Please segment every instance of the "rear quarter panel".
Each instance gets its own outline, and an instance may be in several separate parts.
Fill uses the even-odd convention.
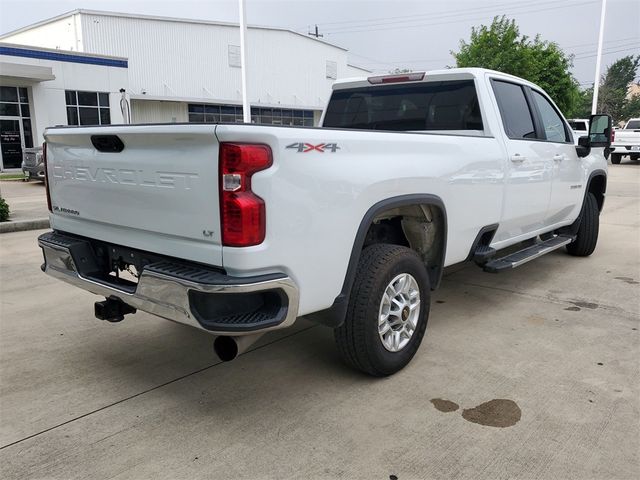
[[[439,196],[447,207],[448,235],[446,265],[465,260],[476,235],[481,227],[499,221],[501,208],[504,152],[495,138],[445,135],[357,131],[305,128],[292,128],[233,125],[221,125],[215,130],[220,142],[240,142],[265,143],[271,146],[274,157],[274,167],[254,175],[252,182],[254,192],[266,200],[267,232],[265,242],[258,246],[246,248],[223,248],[224,266],[230,274],[245,275],[262,272],[283,271],[289,274],[300,287],[300,314],[305,315],[329,307],[341,290],[358,227],[368,209],[380,201],[402,195],[426,193]],[[335,143],[339,148],[335,152],[312,150],[305,153],[286,146],[300,142],[313,145]]]

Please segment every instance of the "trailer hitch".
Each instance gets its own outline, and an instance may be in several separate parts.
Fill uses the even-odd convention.
[[[103,301],[95,302],[94,311],[96,318],[114,323],[122,321],[125,315],[136,313],[136,309],[133,307],[127,304],[118,298],[113,296],[107,298]]]

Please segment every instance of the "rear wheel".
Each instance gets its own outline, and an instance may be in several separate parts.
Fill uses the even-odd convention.
[[[612,164],[620,164],[622,158],[622,154],[616,153],[612,153],[611,156],[611,160]]]
[[[356,273],[345,322],[334,331],[337,347],[344,361],[352,367],[374,376],[386,376],[395,373],[408,364],[415,354],[424,336],[428,317],[430,297],[429,279],[425,265],[417,253],[406,247],[387,244],[376,244],[363,250]]]
[[[631,154],[630,157],[630,159],[634,161],[638,161],[640,158],[640,154]]]
[[[575,256],[588,256],[592,254],[595,249],[597,242],[599,230],[599,211],[596,198],[593,193],[588,192],[585,198],[583,206],[580,215],[580,224],[575,241],[569,244],[566,248],[568,253]]]

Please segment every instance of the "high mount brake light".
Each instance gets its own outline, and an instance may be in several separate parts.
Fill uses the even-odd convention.
[[[371,84],[382,84],[395,83],[417,81],[422,81],[425,76],[425,72],[417,72],[413,73],[409,73],[405,74],[395,75],[373,76],[368,78],[368,82]]]
[[[263,242],[266,234],[266,216],[264,200],[251,191],[251,178],[254,173],[269,168],[272,164],[272,153],[269,145],[257,144],[221,143],[219,155],[221,229],[222,245],[234,247],[245,247],[259,244]]]

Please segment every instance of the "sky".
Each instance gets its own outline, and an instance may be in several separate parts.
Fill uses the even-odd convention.
[[[378,73],[385,73],[396,68],[409,68],[416,71],[437,69],[455,64],[450,52],[458,49],[461,39],[469,40],[472,25],[491,24],[493,16],[503,15],[516,20],[522,34],[532,37],[539,34],[543,40],[556,42],[564,51],[575,55],[573,73],[583,88],[592,85],[595,74],[596,52],[602,0],[445,0],[245,0],[248,24],[288,28],[305,34],[317,24],[324,40],[348,49],[350,62]],[[5,33],[77,8],[234,22],[238,22],[238,0],[111,0],[0,0],[0,32]],[[630,54],[640,54],[640,0],[607,0],[602,66],[601,73],[617,59]]]

